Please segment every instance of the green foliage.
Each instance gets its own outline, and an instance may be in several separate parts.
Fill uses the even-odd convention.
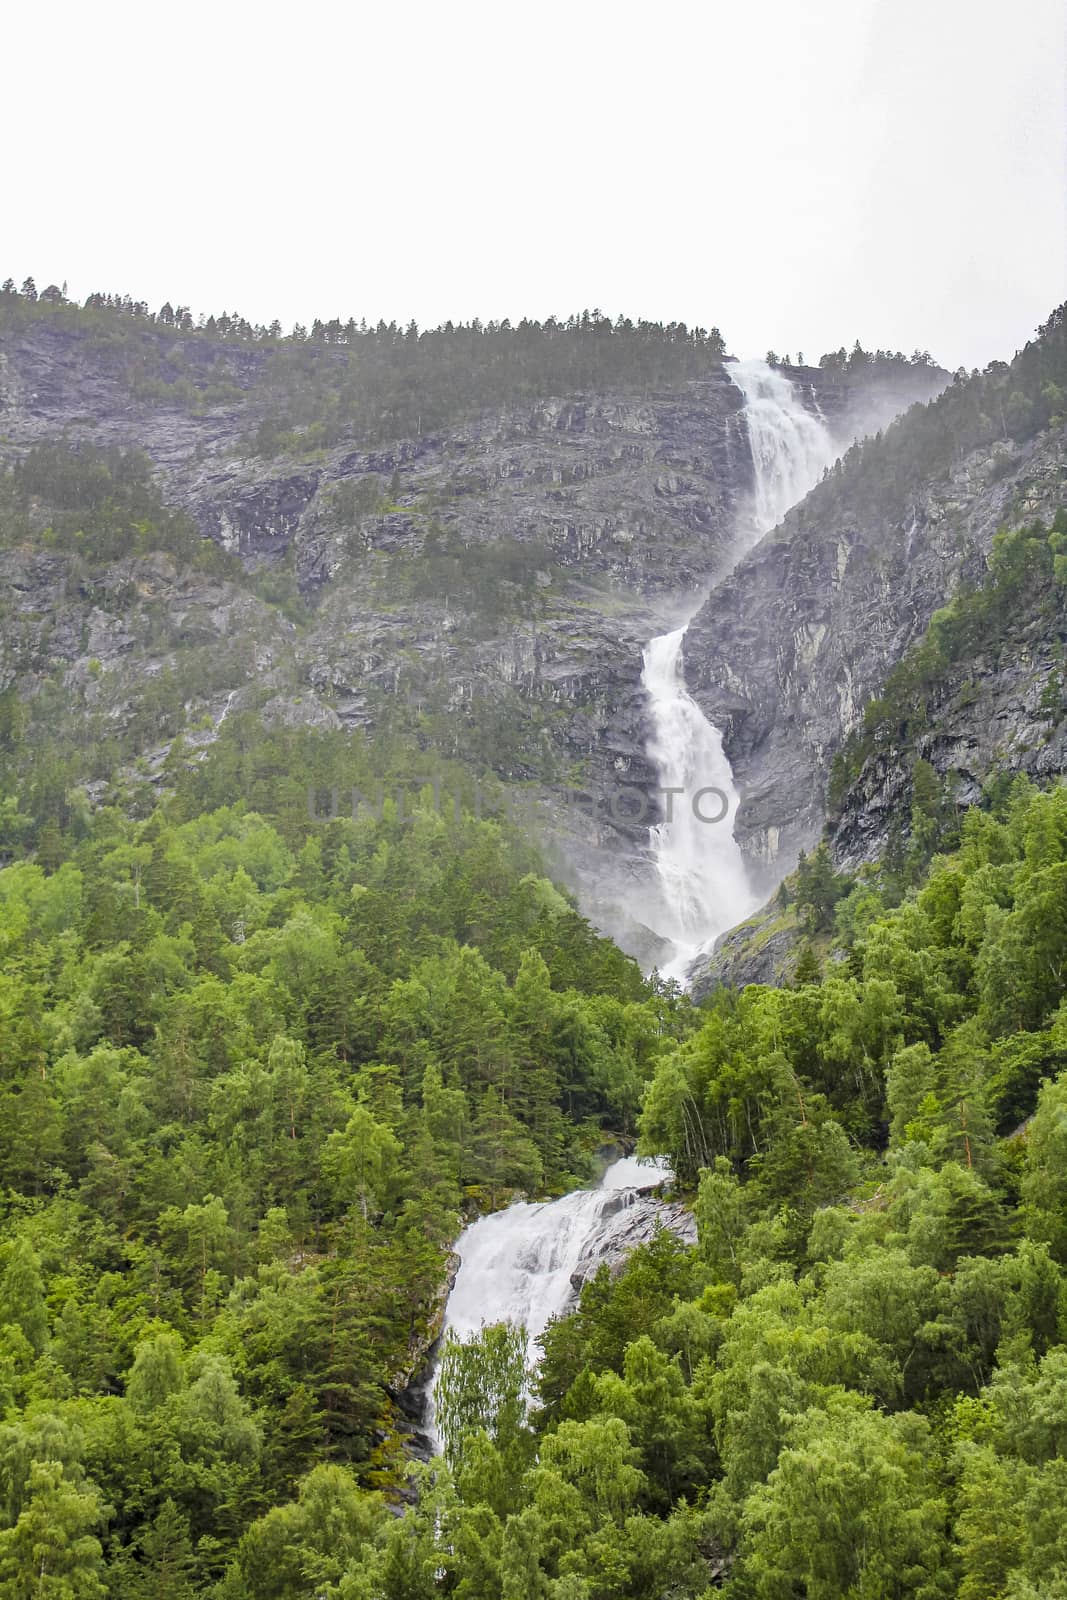
[[[837,350],[824,353],[819,359],[818,366],[825,371],[833,373],[850,374],[870,371],[899,372],[912,368],[933,368],[935,364],[929,352],[916,349],[910,357],[899,351],[895,352],[879,349],[867,352],[857,339],[849,351],[843,346]],[[803,364],[799,356],[797,364]]]
[[[807,1411],[795,1424],[773,1470],[748,1500],[739,1579],[731,1587],[771,1600],[795,1594],[798,1581],[811,1600],[884,1600],[907,1596],[922,1600],[952,1593],[951,1577],[944,1564],[946,1510],[928,1463],[930,1434],[917,1417],[885,1417],[854,1405]]]
[[[34,1460],[30,1466],[25,1502],[14,1524],[0,1530],[0,1585],[12,1600],[104,1600],[102,1548],[95,1534],[105,1515],[96,1489],[70,1483],[60,1462]]]
[[[1030,1236],[1048,1244],[1055,1258],[1067,1266],[1067,1076],[1062,1075],[1044,1086],[1039,1097],[1037,1109],[1028,1133],[1022,1191]]]
[[[733,1596],[854,1595],[1024,1594],[1067,1567],[1055,1517],[1067,1432],[1063,1412],[1063,938],[1059,876],[1067,853],[1066,792],[1017,782],[962,822],[960,846],[895,906],[865,877],[834,908],[844,948],[797,986],[719,995],[699,1014],[654,992],[586,929],[506,825],[421,802],[314,823],[299,788],[277,783],[287,761],[309,782],[369,784],[360,749],[319,735],[251,736],[241,721],[144,824],[101,813],[49,866],[18,861],[0,873],[7,1212],[0,1248],[0,1379],[8,1410],[0,1435],[0,1556],[11,1592],[55,1568],[55,1594],[279,1599],[307,1588],[339,1597],[702,1597],[719,1583]],[[420,1502],[394,1517],[385,1505],[405,1471],[389,1390],[425,1335],[466,1193],[499,1204],[516,1190],[573,1184],[602,1125],[625,1125],[641,1103],[641,1134],[695,1190],[696,1247],[666,1232],[585,1283],[575,1312],[548,1327],[528,1415],[523,1333],[499,1326],[445,1352],[439,1416],[447,1457],[416,1477]],[[260,810],[211,804],[237,770]],[[996,1137],[1032,1114],[1023,1145]]]
[[[486,543],[464,543],[454,528],[444,530],[434,521],[425,536],[419,551],[405,560],[398,573],[401,592],[417,598],[448,598],[451,603],[476,615],[478,629],[488,637],[506,621],[537,616],[558,569],[557,557],[548,546],[512,538]]]
[[[508,1488],[533,1460],[533,1436],[526,1424],[527,1341],[524,1329],[500,1324],[485,1328],[479,1336],[464,1344],[448,1336],[443,1348],[435,1394],[436,1420],[446,1458],[468,1493],[474,1493],[470,1473],[486,1475],[486,1482],[477,1487],[476,1496],[488,1500],[500,1509],[511,1499]]]
[[[114,775],[116,744],[77,756],[35,734],[64,704],[58,679],[34,706],[0,695],[3,848],[16,858],[0,874],[0,1589],[15,1596],[262,1600],[642,1600],[817,1596],[1056,1596],[1067,1588],[1065,1295],[1067,791],[997,780],[983,809],[958,818],[932,766],[913,758],[910,842],[888,870],[843,883],[823,850],[802,863],[793,892],[809,949],[791,987],[719,994],[699,1013],[655,988],[584,923],[510,824],[475,815],[470,776],[449,768],[459,805],[442,810],[408,781],[426,753],[384,730],[376,740],[263,729],[237,711],[201,760],[172,759],[164,805],[144,790],[92,811],[73,794],[75,777]],[[186,312],[93,299],[87,306],[0,289],[0,325],[16,332],[43,319],[107,346],[145,397],[195,410],[239,392],[253,366],[272,399],[254,446],[264,452],[320,447],[356,426],[371,442],[417,433],[491,406],[623,379],[633,389],[710,371],[722,354],[716,337],[579,318],[566,325],[404,331],[321,324],[288,340],[227,315],[195,330]],[[424,1351],[462,1212],[580,1182],[604,1133],[634,1130],[668,1156],[696,1214],[694,1247],[665,1232],[583,1285],[576,1311],[548,1328],[528,1412],[522,1331],[498,1327],[445,1350],[439,1412],[446,1458],[410,1469],[394,1396]],[[2,482],[4,538],[46,545],[81,578],[158,551],[178,568],[205,558],[159,504],[141,459],[61,449],[28,455]],[[924,713],[971,652],[1001,648],[1021,614],[1062,604],[1062,528],[998,540],[987,584],[945,609],[870,715],[863,754],[915,740]],[[1016,363],[939,401],[925,461],[936,470],[987,434],[1026,441],[1064,402],[1060,316]],[[498,544],[471,558],[436,533],[428,510],[423,553],[394,578],[411,592],[469,593],[495,621],[531,606],[554,577],[541,552]],[[907,424],[855,459],[892,501],[920,448]],[[146,688],[140,726],[179,731],[190,691],[183,662]],[[409,803],[313,819],[307,798],[403,785]],[[392,514],[384,478],[341,515]],[[301,616],[290,574],[260,596]],[[847,376],[871,362],[859,348],[839,363]]]
[[[221,574],[240,571],[212,541],[202,539],[190,518],[163,505],[156,487],[150,459],[141,451],[87,447],[73,448],[63,443],[35,444],[0,481],[0,539],[5,545],[33,539],[45,547],[75,554],[91,566],[157,551],[167,552],[178,564]]]
[[[810,858],[802,851],[793,882],[793,899],[810,933],[826,931],[833,925],[833,913],[835,905],[848,893],[849,881],[834,871],[825,842],[821,842]]]
[[[691,1013],[645,985],[632,962],[591,932],[511,825],[422,797],[320,822],[308,812],[307,785],[373,791],[372,773],[413,761],[412,752],[324,735],[268,735],[237,718],[203,763],[185,773],[171,802],[139,821],[105,808],[49,841],[45,861],[20,860],[0,871],[0,1094],[4,1212],[0,1232],[0,1465],[0,1565],[5,1593],[126,1596],[289,1595],[298,1584],[337,1585],[359,1561],[400,1562],[377,1490],[395,1487],[404,1454],[392,1393],[425,1347],[451,1244],[469,1196],[500,1204],[518,1188],[559,1191],[584,1177],[603,1129],[632,1127],[643,1079]],[[513,1382],[510,1404],[481,1419],[483,1445],[461,1453],[468,1473],[481,1452],[500,1507],[530,1463],[531,1440]],[[237,788],[248,798],[236,807],[212,802]]]

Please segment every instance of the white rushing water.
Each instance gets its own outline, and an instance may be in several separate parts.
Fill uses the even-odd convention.
[[[664,972],[683,980],[695,957],[755,908],[743,858],[732,831],[739,800],[720,734],[686,690],[683,669],[684,626],[650,641],[645,651],[642,682],[648,696],[652,729],[648,747],[664,790],[673,790],[669,813],[649,832],[659,887],[658,904],[644,920],[672,944],[674,954]],[[461,1264],[446,1308],[445,1331],[463,1340],[472,1337],[485,1325],[506,1321],[526,1328],[531,1365],[536,1359],[536,1341],[553,1319],[575,1302],[574,1276],[592,1271],[598,1259],[633,1232],[637,1206],[654,1207],[639,1191],[671,1175],[662,1166],[630,1157],[610,1166],[597,1189],[576,1191],[550,1203],[519,1203],[472,1223],[456,1245]],[[737,519],[737,546],[742,550],[777,523],[788,508],[812,487],[836,453],[824,424],[804,407],[789,381],[762,362],[744,362],[727,369],[742,392],[754,474],[753,501]]]
[[[661,791],[681,791],[663,796],[664,819],[649,831],[658,882],[658,904],[645,917],[650,926],[670,943],[673,953],[661,969],[664,976],[684,981],[696,957],[711,950],[717,938],[757,908],[742,854],[732,832],[739,799],[719,729],[709,722],[687,691],[683,672],[685,626],[651,640],[644,653],[642,684],[648,696],[651,731],[647,750],[659,773]],[[779,523],[785,512],[813,487],[837,453],[824,422],[805,407],[790,380],[761,360],[732,363],[726,370],[742,393],[755,482],[751,503],[738,518],[737,543],[739,553]]]
[[[505,1321],[526,1327],[531,1347],[552,1318],[564,1310],[575,1294],[570,1278],[593,1245],[603,1245],[612,1219],[622,1218],[640,1190],[664,1181],[671,1173],[659,1162],[640,1162],[631,1156],[608,1167],[598,1188],[574,1191],[557,1200],[538,1203],[519,1202],[477,1220],[464,1231],[455,1247],[461,1263],[447,1306],[445,1330],[462,1339],[477,1333],[483,1325]]]
[[[754,492],[750,531],[758,538],[778,524],[788,510],[812,489],[839,453],[821,416],[806,408],[790,379],[761,359],[731,363],[726,370],[745,398],[745,415],[754,471]]]
[[[740,922],[756,907],[741,852],[734,837],[733,824],[739,800],[720,733],[687,692],[681,665],[685,627],[653,639],[645,649],[642,683],[648,695],[652,730],[647,749],[661,776],[663,796],[664,820],[651,829],[650,840],[658,877],[661,901],[660,926],[655,930],[670,940],[676,954],[663,968],[663,975],[682,981],[696,956],[723,932]]]
[[[626,1157],[609,1166],[596,1189],[574,1191],[557,1200],[539,1203],[520,1202],[478,1219],[465,1229],[455,1247],[461,1264],[447,1303],[444,1332],[462,1340],[472,1338],[483,1326],[504,1322],[526,1327],[531,1365],[536,1364],[536,1341],[554,1317],[562,1314],[577,1297],[571,1277],[581,1265],[610,1250],[613,1239],[625,1232],[633,1221],[632,1208],[638,1204],[653,1205],[638,1192],[672,1177],[669,1168],[661,1161]]]

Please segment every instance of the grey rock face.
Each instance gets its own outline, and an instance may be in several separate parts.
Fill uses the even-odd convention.
[[[208,742],[229,708],[260,709],[271,724],[372,728],[384,721],[447,723],[461,752],[480,729],[499,727],[480,747],[501,778],[527,786],[556,869],[597,924],[650,966],[664,952],[631,908],[650,871],[646,825],[656,819],[640,677],[643,643],[677,623],[681,606],[729,562],[737,507],[753,482],[740,394],[724,369],[659,392],[573,395],[493,412],[449,431],[367,449],[356,438],[306,458],[253,456],[249,443],[267,408],[262,351],[196,340],[181,356],[221,368],[233,400],[197,414],[140,394],[119,353],[61,325],[37,324],[5,340],[0,378],[0,459],[50,438],[143,448],[157,465],[166,497],[251,569],[287,566],[312,610],[302,626],[240,587],[177,571],[164,559],[116,564],[90,594],[80,592],[75,565],[63,558],[6,551],[2,563],[23,622],[3,643],[0,672],[32,699],[58,665],[65,693],[119,728],[130,725],[138,682],[172,668],[183,650],[201,652],[188,718],[205,725],[189,742]],[[838,540],[825,544],[814,523],[795,543],[811,547],[801,570],[763,546],[708,604],[686,656],[702,701],[725,730],[747,800],[742,824],[753,855],[787,852],[816,825],[819,788],[810,768],[833,741],[833,728],[794,738],[790,722],[808,714],[801,681],[822,668],[823,628],[837,636],[818,587],[837,580]],[[527,548],[534,579],[520,595],[417,593],[410,578],[431,537],[469,548]],[[799,368],[789,371],[843,442],[939,379],[921,371],[874,387]],[[852,707],[909,630],[900,623],[850,691]],[[611,801],[620,789],[650,799],[648,815],[631,821]],[[786,629],[781,660],[759,642],[780,624]],[[168,335],[160,332],[153,360],[168,377]],[[167,750],[151,745],[153,771]]]
[[[993,478],[994,453],[988,450],[961,463],[943,483],[917,483],[904,517],[885,516],[866,498],[852,503],[832,485],[822,484],[772,532],[710,597],[690,627],[686,657],[690,688],[709,717],[720,726],[743,798],[737,829],[743,849],[768,886],[794,865],[799,851],[817,840],[825,819],[825,793],[830,763],[897,661],[925,630],[933,613],[965,582],[980,580],[996,530],[1017,515],[1021,486],[1063,448],[1061,438],[1044,437],[1020,452],[1011,472]]]
[[[830,820],[829,840],[839,866],[850,872],[881,857],[894,831],[906,833],[912,798],[912,768],[916,757],[929,763],[945,781],[961,808],[980,801],[984,783],[995,773],[1024,774],[1045,783],[1067,771],[1067,709],[1061,675],[1067,634],[1067,614],[1022,620],[996,653],[977,657],[949,676],[939,702],[911,749],[887,749],[868,759],[850,790],[840,814]],[[1050,708],[1048,688],[1060,685],[1058,714]]]
[[[1036,517],[1051,521],[1061,502],[1067,432],[1056,425],[1023,446],[1007,440],[971,454],[937,479],[917,479],[891,515],[849,469],[816,489],[711,595],[686,636],[689,688],[723,732],[742,798],[736,831],[756,875],[768,892],[823,832],[830,765],[897,663],[925,632],[933,613],[962,587],[981,583],[996,532]],[[1048,693],[1062,663],[1067,617],[1024,618],[994,656],[965,663],[950,678],[910,749],[881,750],[868,760],[828,831],[835,864],[849,872],[880,857],[891,837],[907,836],[913,763],[918,757],[932,764],[962,807],[979,800],[983,783],[995,772],[1023,771],[1045,780],[1065,771],[1065,723],[1049,711]],[[791,971],[798,935],[785,929],[770,933],[778,913],[769,905],[755,920],[723,938],[693,985],[698,996],[721,982],[782,981]]]
[[[802,936],[793,914],[780,910],[772,901],[751,918],[719,939],[711,955],[694,975],[691,987],[693,998],[699,1002],[720,987],[741,988],[749,984],[782,985],[790,980],[796,965],[797,948]]]
[[[621,1271],[629,1255],[639,1246],[650,1243],[661,1229],[667,1230],[689,1246],[697,1242],[696,1220],[691,1210],[680,1202],[664,1202],[649,1191],[620,1191],[618,1208],[587,1253],[582,1257],[570,1278],[575,1293],[605,1265],[614,1277]]]

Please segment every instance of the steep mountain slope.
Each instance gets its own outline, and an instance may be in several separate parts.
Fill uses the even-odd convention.
[[[1020,772],[1043,784],[1067,770],[1067,698],[1063,671],[1067,634],[1067,507],[1059,509],[1050,528],[1037,519],[1015,532],[998,534],[981,585],[963,592],[935,614],[923,638],[892,671],[879,697],[868,705],[861,727],[847,740],[833,768],[829,793],[829,840],[836,860],[849,871],[885,856],[898,859],[910,843],[913,854],[937,839],[949,818],[981,800],[991,782],[999,787]]]
[[[625,910],[632,884],[648,872],[645,828],[612,817],[608,804],[619,783],[651,789],[640,673],[642,644],[675,620],[679,604],[731,560],[739,510],[752,485],[741,398],[714,342],[661,330],[634,336],[595,324],[519,337],[453,336],[354,335],[354,346],[246,340],[175,329],[115,310],[8,303],[0,308],[0,457],[33,462],[56,440],[77,451],[139,448],[153,462],[164,502],[230,559],[201,572],[184,553],[93,556],[44,541],[56,488],[45,460],[19,534],[0,552],[10,597],[0,687],[16,692],[24,715],[97,757],[80,777],[103,786],[119,748],[157,785],[177,733],[187,748],[210,742],[224,717],[252,711],[273,723],[411,734],[424,748],[524,786],[556,863],[596,922],[649,962],[658,951]],[[942,384],[937,368],[904,364],[871,371],[788,369],[842,441]]]
[[[737,832],[757,874],[768,887],[818,838],[825,820],[827,786],[833,759],[863,718],[865,707],[947,597],[982,580],[997,530],[1043,514],[1051,519],[1062,500],[1067,469],[1064,387],[1067,382],[1067,341],[1062,313],[1057,313],[1010,366],[997,362],[985,373],[956,383],[929,406],[911,411],[880,436],[854,448],[824,481],[714,590],[689,630],[686,658],[689,686],[708,716],[724,729],[726,745],[743,798]],[[949,744],[991,745],[989,704],[978,696]],[[1045,654],[1051,664],[1055,641],[1048,639]]]
[[[432,358],[405,333],[394,365],[372,339],[359,383],[323,329],[318,352],[245,337],[170,351],[170,325],[46,320],[14,328],[0,505],[0,842],[14,858],[0,872],[0,1362],[3,1380],[0,1594],[127,1600],[657,1600],[1064,1595],[1067,1172],[1067,784],[1032,785],[1062,769],[1066,739],[1067,509],[1037,520],[1061,496],[1058,322],[1016,366],[964,385],[852,456],[708,601],[691,654],[715,683],[718,615],[738,645],[734,736],[797,780],[766,828],[832,831],[777,899],[765,938],[813,936],[788,983],[715,996],[703,1011],[599,937],[550,880],[526,829],[484,813],[482,792],[539,795],[594,891],[640,829],[581,815],[570,788],[603,802],[620,775],[641,777],[649,715],[636,681],[640,644],[686,585],[727,564],[748,488],[735,396],[706,340],[654,356],[640,383],[568,345],[556,370],[537,349],[465,389],[454,343]],[[670,1164],[670,1207],[625,1189],[588,1193],[608,1144],[634,1139]],[[682,628],[659,654],[658,704],[689,702],[657,770],[687,750],[693,778],[721,753],[674,673]],[[474,1335],[442,1350],[433,1400],[445,1470],[411,1470],[418,1378],[443,1326]],[[794,371],[842,432],[888,398]],[[779,439],[822,430],[772,375]],[[452,805],[395,794],[439,768]],[[382,782],[392,802],[351,815],[339,798]],[[677,854],[690,888],[707,842]],[[701,900],[722,897],[723,871],[701,878]],[[834,871],[884,854],[855,883]],[[956,587],[931,616],[927,589]]]

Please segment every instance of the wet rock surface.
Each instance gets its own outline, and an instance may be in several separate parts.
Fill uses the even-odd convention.
[[[794,972],[803,933],[793,917],[785,913],[773,901],[751,918],[719,939],[710,955],[695,964],[691,984],[691,993],[698,1003],[720,987],[741,988],[748,984],[780,985],[789,982]]]
[[[586,1281],[594,1277],[602,1266],[606,1266],[614,1277],[621,1271],[630,1253],[640,1246],[650,1243],[661,1229],[671,1232],[687,1244],[695,1244],[697,1239],[696,1222],[692,1212],[680,1201],[665,1201],[651,1190],[619,1190],[619,1203],[602,1231],[581,1259],[570,1278],[576,1296]]]

